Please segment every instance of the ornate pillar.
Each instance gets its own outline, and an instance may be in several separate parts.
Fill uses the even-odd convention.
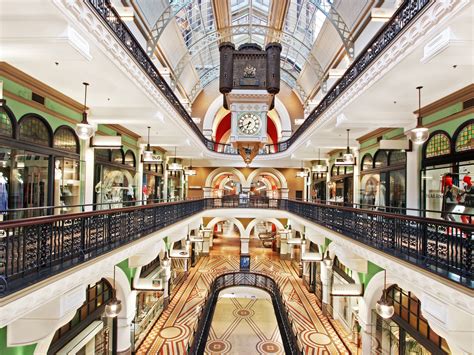
[[[203,197],[206,198],[211,198],[212,196],[212,187],[203,187]]]
[[[353,153],[356,161],[356,165],[353,168],[353,203],[360,203],[360,160],[359,149],[353,149]]]
[[[117,355],[127,355],[131,354],[131,338],[130,333],[131,321],[129,322],[127,318],[117,318],[116,327],[117,325]]]
[[[86,204],[92,204],[94,200],[94,195],[95,191],[94,180],[95,163],[94,156],[94,149],[90,147],[90,140],[81,140],[80,161],[80,171],[82,176],[81,181],[81,203]],[[85,211],[90,211],[94,208],[91,206],[85,207]]]
[[[280,198],[283,199],[288,199],[289,189],[287,188],[280,188],[279,190],[280,194]]]
[[[406,177],[406,204],[407,208],[420,209],[420,177],[419,175],[421,166],[420,161],[420,146],[412,143],[412,151],[407,152]],[[407,213],[409,215],[413,215],[417,216],[419,215],[418,211],[412,211],[408,210]]]
[[[322,302],[322,310],[324,315],[328,314],[329,307],[331,306],[331,295],[333,276],[332,262],[329,266],[324,261],[320,263],[321,267],[321,282],[323,287]]]
[[[168,172],[167,167],[169,158],[168,157],[164,157],[164,162],[163,181],[163,199],[166,201],[168,198]]]
[[[243,254],[249,254],[249,242],[250,238],[246,237],[241,237],[241,248],[240,253]]]

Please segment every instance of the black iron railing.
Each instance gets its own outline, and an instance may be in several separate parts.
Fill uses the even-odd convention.
[[[379,31],[347,70],[340,80],[332,87],[319,104],[309,115],[303,123],[288,140],[274,144],[265,145],[259,154],[271,154],[286,151],[324,112],[380,55],[397,37],[425,8],[431,0],[407,0],[402,4],[394,15]],[[230,145],[212,141],[205,137],[200,129],[192,119],[173,91],[162,77],[151,59],[112,6],[109,0],[86,0],[112,31],[129,52],[150,79],[163,94],[178,113],[209,150],[220,153],[237,155],[238,151]]]
[[[322,204],[289,200],[262,198],[212,198],[206,199],[121,208],[117,209],[32,218],[0,222],[0,297],[4,296],[136,240],[206,209],[231,208],[261,208],[287,211],[388,254],[472,289],[473,285],[472,259],[474,226],[441,220]]]
[[[190,345],[189,354],[204,354],[210,328],[219,292],[226,288],[236,286],[248,286],[260,288],[268,292],[271,297],[285,352],[285,354],[302,354],[301,350],[298,349],[296,336],[293,332],[286,308],[278,285],[273,279],[266,275],[257,273],[245,272],[242,271],[223,274],[215,278],[209,287],[210,293],[199,316],[198,323],[192,344]]]

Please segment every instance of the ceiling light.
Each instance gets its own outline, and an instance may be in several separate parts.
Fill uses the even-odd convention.
[[[326,253],[326,255],[323,260],[323,262],[327,268],[331,268],[333,265],[333,258],[332,260],[329,253],[329,249]]]
[[[327,173],[328,171],[328,167],[327,165],[323,165],[321,164],[320,153],[320,147],[318,150],[318,163],[312,167],[312,171],[318,173]]]
[[[346,151],[343,155],[342,158],[337,159],[336,158],[335,165],[340,166],[351,166],[356,164],[354,155],[352,153],[349,146],[349,135],[350,129],[347,129],[347,146]]]
[[[150,145],[150,126],[148,126],[147,129],[148,130],[147,137],[147,144],[146,148],[143,152],[142,156],[142,160],[144,163],[151,162],[155,162],[154,155]],[[161,157],[160,160],[161,162]]]
[[[387,298],[386,281],[386,270],[384,270],[384,287],[382,295],[382,297],[377,301],[376,306],[376,311],[382,318],[387,319],[391,318],[393,316],[394,312],[394,307],[392,301]]]
[[[192,164],[192,158],[190,161],[190,166],[186,169],[184,170],[184,174],[187,176],[196,176],[197,174],[196,170],[193,169]]]
[[[170,164],[168,164],[168,170],[171,171],[179,171],[183,169],[182,166],[182,164],[178,163],[177,164],[176,157],[176,148],[175,146],[175,151],[174,162]]]
[[[301,161],[301,166],[300,170],[296,173],[296,177],[301,178],[307,178],[309,176],[309,172],[305,170],[303,165],[303,161]]]
[[[116,265],[114,265],[114,266],[113,285],[112,296],[111,300],[106,304],[105,309],[105,313],[107,317],[113,318],[117,317],[120,312],[122,309],[121,301],[116,298],[115,274],[115,272]]]
[[[421,92],[422,86],[418,86],[416,89],[418,90],[419,105],[417,121],[417,126],[413,129],[409,131],[407,135],[408,135],[409,139],[415,144],[419,145],[424,143],[429,137],[429,130],[427,127],[423,127],[422,123],[421,108]]]
[[[89,84],[90,83],[83,82],[84,87],[85,91],[84,102],[83,112],[82,116],[83,116],[81,123],[76,124],[76,126],[75,131],[78,137],[83,140],[87,140],[89,139],[94,135],[95,131],[94,126],[88,123],[87,118],[87,114],[86,110],[87,108],[86,104],[87,96],[87,88]]]

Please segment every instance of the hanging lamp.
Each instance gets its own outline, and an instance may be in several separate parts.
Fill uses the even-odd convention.
[[[323,262],[327,268],[331,268],[333,265],[333,258],[332,260],[329,253],[329,249],[326,253],[325,258],[324,256]]]
[[[392,301],[388,299],[387,295],[386,282],[386,270],[384,270],[384,287],[382,295],[382,297],[377,301],[376,306],[376,312],[384,319],[388,319],[392,317],[394,313],[394,307]]]
[[[146,148],[143,152],[142,159],[143,162],[154,162],[154,154],[152,150],[151,151],[150,140],[150,126],[148,126],[147,129],[148,130],[147,135],[147,144]]]
[[[336,167],[337,166],[352,166],[356,164],[354,155],[352,153],[350,149],[349,143],[349,139],[350,129],[347,129],[347,144],[346,151],[342,156],[342,158],[337,158],[335,162]]]
[[[301,178],[307,178],[308,176],[308,172],[305,170],[303,165],[304,165],[303,161],[301,161],[301,166],[300,170],[296,173],[296,177]]]
[[[197,174],[196,170],[194,169],[193,168],[192,163],[192,159],[190,159],[190,164],[188,168],[184,170],[184,174],[187,176],[196,176]]]
[[[107,304],[105,307],[105,313],[107,317],[113,318],[117,317],[120,312],[122,308],[121,301],[116,298],[116,294],[115,275],[115,271],[116,265],[114,265],[113,287],[113,293],[112,298]]]
[[[312,171],[318,173],[327,173],[328,171],[328,167],[327,165],[323,165],[321,164],[320,153],[320,148],[318,148],[318,159],[317,164],[312,167]]]
[[[182,165],[178,163],[177,164],[177,159],[176,155],[177,153],[177,149],[175,146],[175,152],[174,159],[173,163],[169,164],[168,166],[168,170],[171,171],[178,171],[182,170]]]
[[[411,141],[415,144],[419,145],[424,143],[425,142],[426,142],[429,137],[429,130],[428,128],[423,126],[422,124],[421,107],[421,90],[424,86],[419,86],[416,88],[418,91],[418,98],[419,104],[417,122],[417,126],[413,129],[408,132],[408,136]]]
[[[75,131],[77,135],[81,140],[85,140],[89,139],[94,135],[95,131],[95,130],[94,126],[88,123],[87,116],[87,105],[86,107],[87,99],[87,89],[89,85],[89,83],[85,82],[83,82],[85,92],[84,97],[84,103],[83,110],[82,119],[81,123],[76,124]]]

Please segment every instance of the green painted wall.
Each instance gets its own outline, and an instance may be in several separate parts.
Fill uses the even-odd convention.
[[[359,155],[361,160],[365,154],[370,153],[373,157],[376,152],[378,149],[378,147],[373,145],[377,144],[377,137],[373,137],[373,138],[367,140],[361,143],[360,144],[360,153]],[[382,135],[383,140],[384,139],[393,139],[393,138],[404,134],[404,132],[403,128],[395,128],[391,130]]]
[[[128,259],[126,259],[116,265],[126,274],[126,275],[131,286],[132,283],[132,280],[135,275],[136,271],[136,268],[130,268],[129,265]]]
[[[373,276],[379,272],[384,270],[384,269],[373,263],[369,261],[368,262],[367,273],[358,273],[360,282],[364,285],[364,289],[366,288]]]
[[[33,354],[36,347],[36,344],[29,345],[25,346],[9,347],[7,347],[7,327],[3,327],[5,328],[0,328],[0,355],[28,355]]]

